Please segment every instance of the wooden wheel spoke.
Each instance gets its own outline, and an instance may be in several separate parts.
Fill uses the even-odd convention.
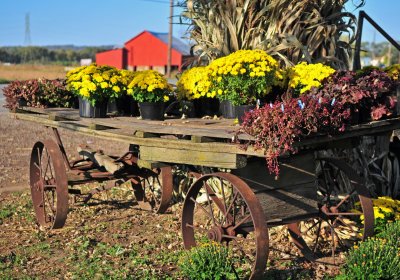
[[[334,242],[334,236],[336,236],[338,240],[338,241],[342,247],[346,247],[345,246],[341,239],[335,230],[335,229],[334,225],[328,222],[327,222],[331,230],[332,238],[332,242]]]
[[[321,224],[321,220],[317,220],[312,226],[307,228],[305,232],[302,234],[306,234],[316,226],[319,224]]]
[[[312,249],[312,250],[315,254],[317,247],[320,236],[322,224],[322,220],[318,220],[319,222],[317,223],[318,225],[317,233],[313,248]]]
[[[192,201],[196,204],[195,205],[200,207],[201,210],[202,208],[202,210],[214,223],[214,225],[216,225],[215,221],[214,216],[205,209],[206,208],[194,199],[195,198],[190,197],[191,201]]]
[[[223,209],[224,207],[223,211],[224,209],[223,213],[226,213],[227,211],[226,201],[225,190],[223,180],[220,178],[221,189],[222,197],[224,203],[223,207],[224,205]]]
[[[343,198],[337,205],[336,208],[338,208],[344,203],[348,200],[355,191],[355,189],[353,189],[350,193]]]
[[[216,225],[216,221],[215,219],[212,205],[209,193],[207,189],[208,186],[206,182],[204,182],[203,186],[205,187],[207,199],[208,207],[209,205],[212,220],[214,225]]]
[[[227,221],[228,214],[229,214],[231,209],[234,205],[234,203],[236,200],[239,194],[239,192],[236,192],[236,193],[233,198],[227,210],[226,209],[226,213],[224,215],[222,222],[223,223]]]
[[[51,200],[48,196],[48,192],[44,191],[44,195],[46,200],[47,200],[49,206],[53,214],[57,213],[56,212],[56,209],[54,209],[54,192],[52,191],[53,194],[52,195],[53,197],[51,202]]]
[[[234,231],[236,229],[244,223],[250,219],[251,219],[251,214],[249,214],[240,221],[233,227]]]
[[[226,211],[226,204],[221,202],[221,200],[217,195],[211,188],[208,184],[205,183],[206,192],[208,193],[208,199],[212,200],[216,205],[220,212],[224,215],[225,215]],[[222,218],[219,222],[222,224],[223,224],[223,220]]]

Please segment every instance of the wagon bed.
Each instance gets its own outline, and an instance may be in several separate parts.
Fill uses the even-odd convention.
[[[232,140],[252,140],[248,134],[236,134],[241,126],[235,124],[233,120],[225,119],[167,119],[163,121],[151,121],[128,117],[95,118],[91,119],[80,118],[78,110],[74,109],[52,108],[44,109],[24,107],[11,115],[15,119],[30,121],[50,127],[68,129],[79,133],[141,146],[141,160],[187,164],[192,164],[204,166],[235,169],[244,165],[246,156],[264,157],[264,152],[260,150],[255,150],[251,147],[243,149]],[[322,149],[340,145],[344,141],[348,141],[352,138],[368,135],[376,135],[393,131],[400,128],[400,117],[386,120],[376,121],[351,127],[345,132],[331,136],[325,135],[315,135],[294,144],[298,147]]]

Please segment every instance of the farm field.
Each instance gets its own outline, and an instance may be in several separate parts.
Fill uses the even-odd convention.
[[[27,64],[23,64],[13,65],[15,64],[8,65],[0,64],[0,80],[6,81],[21,80],[25,80],[37,78],[47,78],[49,79],[64,78],[66,73],[65,66],[53,65],[41,65]]]

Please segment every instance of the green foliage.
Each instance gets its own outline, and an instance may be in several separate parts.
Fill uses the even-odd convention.
[[[399,279],[400,275],[400,222],[396,222],[387,225],[386,229],[375,238],[371,238],[359,244],[359,246],[354,246],[348,253],[346,262],[341,271],[343,273],[335,279],[342,280],[362,280],[366,279],[370,280],[381,279]]]
[[[29,47],[0,47],[0,62],[15,63],[17,64],[22,63],[29,63],[52,64],[73,65],[77,63],[82,59],[91,58],[93,61],[97,52],[105,51],[108,48],[104,47],[87,47],[81,48],[70,46],[63,46],[55,48],[47,47],[27,46]]]
[[[6,84],[10,83],[10,81],[2,78],[0,78],[0,84]]]
[[[197,247],[193,247],[191,250],[184,253],[179,263],[180,268],[183,276],[189,279],[217,280],[222,279],[236,279],[236,277],[232,265],[232,260],[229,251],[226,247],[214,242],[204,243]]]

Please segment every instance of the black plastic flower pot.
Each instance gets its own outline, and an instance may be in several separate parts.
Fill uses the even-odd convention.
[[[195,116],[197,117],[210,116],[218,115],[219,111],[219,100],[215,98],[200,98],[198,99],[194,99]]]
[[[240,124],[243,122],[243,119],[245,115],[245,113],[250,111],[254,109],[255,109],[255,105],[236,105],[238,106],[234,106],[235,116],[238,120]]]
[[[227,119],[234,119],[235,117],[235,113],[233,104],[228,100],[222,100],[224,101],[220,101],[220,112],[223,117]]]
[[[188,118],[195,118],[196,116],[195,112],[194,103],[192,101],[182,100],[180,103],[181,113],[185,115]]]
[[[79,97],[79,113],[80,117],[91,118],[105,118],[107,114],[107,101],[99,102],[97,102],[95,106],[92,106],[90,102],[86,100],[81,97]]]
[[[164,103],[162,102],[154,102],[156,103],[148,102],[140,102],[139,105],[140,114],[143,120],[164,120]]]
[[[21,97],[19,97],[17,101],[18,102],[18,106],[21,107],[27,106],[27,100],[25,98]]]
[[[109,100],[107,106],[107,114],[118,116],[138,116],[139,114],[138,105],[136,101],[130,96],[125,95],[113,100]]]

